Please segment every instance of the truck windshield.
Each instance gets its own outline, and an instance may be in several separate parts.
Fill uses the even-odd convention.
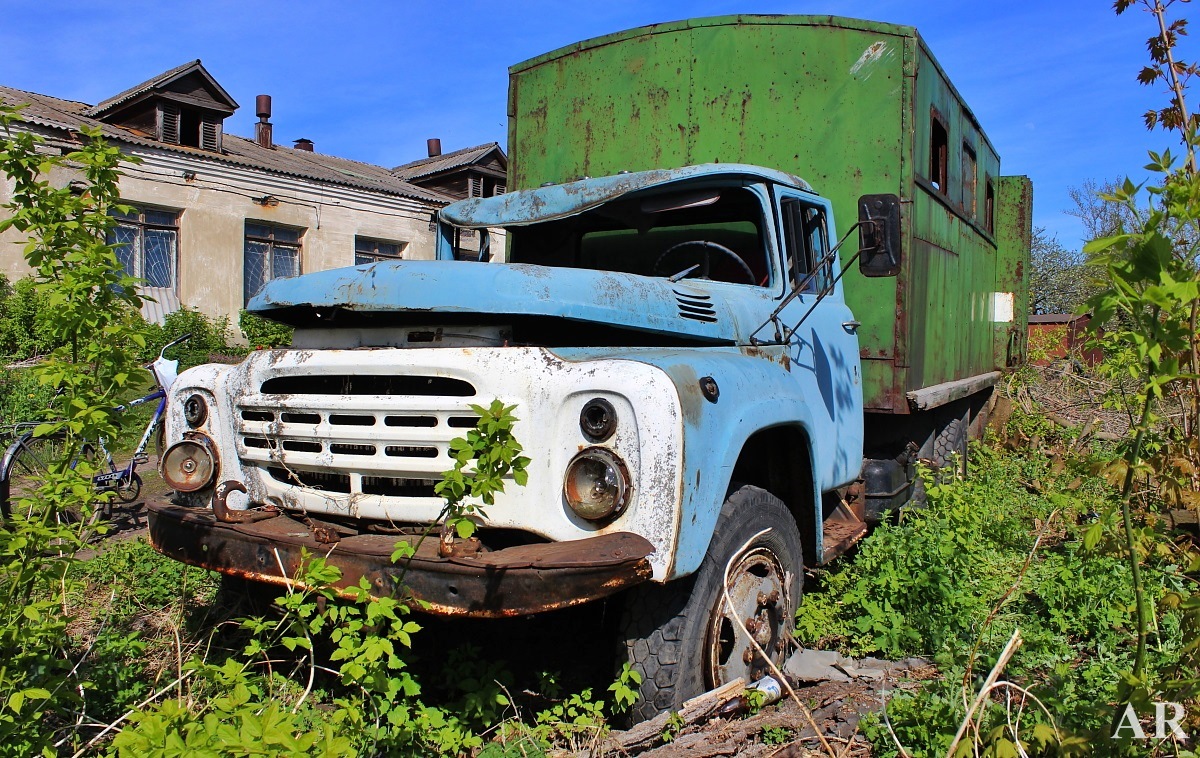
[[[724,187],[650,194],[637,193],[569,218],[507,229],[509,262],[631,273],[650,276],[676,276],[766,286],[770,275],[763,242],[761,205],[756,195],[743,187]]]

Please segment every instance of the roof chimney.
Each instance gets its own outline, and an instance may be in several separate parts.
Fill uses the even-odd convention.
[[[301,138],[294,140],[294,149],[310,152],[314,152],[314,145],[313,141],[306,138]]]
[[[268,120],[271,115],[271,96],[266,94],[256,96],[256,114],[260,120],[255,125],[255,142],[261,146],[269,149],[273,147],[272,125]]]
[[[427,140],[427,147],[428,157],[436,157],[442,154],[440,138],[431,138]]]

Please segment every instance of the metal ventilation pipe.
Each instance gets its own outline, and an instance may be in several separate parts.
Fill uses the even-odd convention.
[[[427,140],[427,147],[428,157],[436,157],[442,155],[441,143],[439,138],[431,138]]]
[[[263,94],[256,97],[256,114],[260,120],[255,125],[255,142],[261,146],[269,149],[273,148],[273,128],[269,120],[272,108],[270,95]]]

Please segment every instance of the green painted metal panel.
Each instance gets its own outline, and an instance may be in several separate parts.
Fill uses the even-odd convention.
[[[999,242],[996,291],[1003,293],[1014,293],[1013,321],[1009,323],[999,322],[995,323],[994,361],[997,366],[1016,366],[1026,360],[1029,305],[1028,273],[1032,235],[1032,183],[1027,176],[998,177],[997,188],[996,235]]]
[[[898,278],[865,279],[854,269],[846,277],[847,300],[863,326],[859,330],[866,408],[878,411],[907,413],[906,390],[990,371],[993,367],[991,305],[996,279],[996,244],[985,228],[983,187],[1000,169],[994,149],[913,28],[825,16],[728,16],[643,27],[571,45],[510,68],[509,187],[521,189],[588,176],[716,162],[754,163],[799,175],[833,202],[839,238],[856,221],[858,197],[870,193],[895,193],[904,200],[905,263]],[[948,135],[946,188],[930,184],[930,118],[935,107]],[[974,153],[974,171],[962,150]]]

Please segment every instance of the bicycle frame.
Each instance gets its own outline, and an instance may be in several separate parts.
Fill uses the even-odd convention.
[[[158,400],[157,407],[146,427],[128,464],[119,468],[103,437],[95,442],[109,470],[92,475],[92,484],[99,491],[115,491],[118,500],[131,503],[140,493],[142,482],[136,472],[139,464],[148,462],[146,451],[154,431],[160,426],[166,410],[166,396],[177,374],[178,361],[165,358],[165,351],[191,338],[191,334],[186,334],[162,347],[157,359],[148,366],[158,387],[146,395],[114,408],[115,412],[123,412]],[[0,511],[6,519],[10,514],[11,478],[15,467],[23,454],[31,455],[32,443],[43,438],[34,438],[33,431],[39,422],[20,422],[11,427],[16,439],[4,449],[0,462]],[[105,514],[110,513],[111,503],[105,503]],[[37,470],[36,466],[27,466],[25,471],[32,472]],[[69,464],[74,468],[78,459]],[[84,446],[85,455],[89,446]]]
[[[133,453],[129,463],[123,469],[118,469],[114,457],[108,450],[103,439],[98,440],[99,448],[105,457],[109,471],[93,476],[93,484],[99,489],[120,489],[122,485],[128,485],[132,480],[140,459],[145,455],[151,436],[160,423],[165,413],[166,395],[164,389],[160,388],[145,396],[116,407],[114,411],[121,412],[158,400],[158,407],[145,429],[138,444]]]

